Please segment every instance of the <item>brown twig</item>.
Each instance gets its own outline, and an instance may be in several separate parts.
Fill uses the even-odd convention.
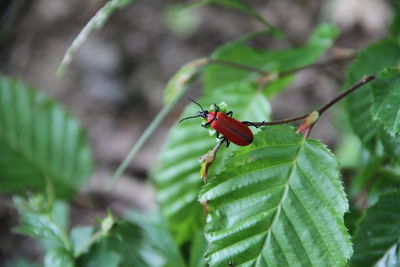
[[[377,78],[373,75],[367,75],[369,76],[365,76],[358,82],[351,87],[334,98],[326,104],[317,109],[318,115],[321,116],[325,111],[345,97],[351,93],[365,84]],[[291,122],[296,121],[307,118],[312,112],[303,115],[286,119],[282,120],[268,122],[262,121],[264,122],[252,122],[246,123],[250,126],[256,126],[254,127],[273,125],[285,124]]]
[[[334,98],[329,102],[317,110],[320,116],[323,113],[333,105],[335,104],[348,95],[360,87],[376,78],[374,75],[369,75],[361,78],[361,80],[351,87]]]

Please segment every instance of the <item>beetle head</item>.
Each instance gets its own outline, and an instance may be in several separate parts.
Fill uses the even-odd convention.
[[[199,103],[188,97],[189,100],[197,105],[201,108],[201,111],[198,111],[195,116],[191,116],[184,118],[179,121],[179,123],[183,121],[188,119],[201,117],[203,118],[207,118],[207,116],[209,112],[209,111],[204,109]]]

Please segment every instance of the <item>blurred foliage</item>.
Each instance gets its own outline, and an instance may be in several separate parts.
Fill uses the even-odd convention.
[[[399,226],[400,222],[400,192],[395,192],[393,193],[383,194],[375,205],[369,208],[365,217],[361,220],[357,234],[355,236],[354,243],[355,251],[351,262],[353,266],[372,266],[376,264],[381,260],[383,261],[383,266],[398,266],[400,263],[399,245],[400,235],[400,230]],[[384,257],[388,256],[392,249],[394,250],[394,256],[386,265]]]
[[[341,166],[327,147],[319,141],[306,138],[290,126],[269,126],[254,130],[254,141],[248,146],[221,147],[214,163],[209,167],[208,180],[203,182],[199,176],[200,165],[198,159],[221,140],[215,140],[215,132],[199,128],[202,119],[193,119],[173,126],[151,174],[160,208],[151,215],[132,211],[123,219],[116,218],[111,212],[95,226],[71,226],[69,220],[69,203],[62,201],[73,197],[90,176],[92,161],[82,129],[57,103],[17,80],[0,75],[0,191],[13,194],[13,204],[19,213],[20,225],[14,231],[35,238],[43,249],[43,266],[124,266],[284,266],[300,265],[305,266],[396,266],[399,262],[400,197],[399,132],[399,60],[399,3],[393,0],[394,19],[387,36],[360,50],[347,70],[343,88],[349,88],[367,75],[375,74],[377,79],[350,95],[337,123],[338,130],[343,133],[338,152]],[[317,26],[305,45],[296,45],[290,37],[263,18],[258,12],[242,1],[206,0],[194,2],[183,9],[175,8],[166,11],[165,18],[171,30],[189,37],[198,25],[189,18],[192,6],[213,4],[241,11],[261,23],[263,29],[243,36],[219,47],[207,58],[189,62],[172,77],[165,90],[164,107],[139,139],[114,176],[118,178],[137,152],[196,79],[202,79],[200,104],[206,107],[214,103],[226,102],[236,119],[260,122],[269,120],[271,115],[270,98],[291,86],[297,71],[312,66],[335,42],[339,32],[335,26],[323,23]],[[60,69],[64,68],[76,50],[94,29],[102,27],[112,13],[132,2],[128,0],[110,0],[86,25],[67,51]],[[258,49],[250,45],[253,38],[264,34],[286,40],[288,47],[281,49]],[[200,107],[189,102],[179,118],[195,115]],[[37,265],[21,259],[7,263],[14,267]],[[343,187],[339,168],[346,168],[348,182]]]
[[[27,190],[46,190],[46,183],[50,183],[56,197],[65,198],[71,198],[76,191],[85,183],[90,176],[92,165],[92,159],[85,135],[76,121],[65,110],[52,100],[29,87],[20,81],[0,75],[0,191],[11,193],[21,193]]]
[[[165,21],[170,30],[176,34],[183,37],[191,37],[199,27],[201,18],[196,10],[190,9],[186,9],[179,5],[173,5],[168,7],[165,11],[164,18],[165,16]]]

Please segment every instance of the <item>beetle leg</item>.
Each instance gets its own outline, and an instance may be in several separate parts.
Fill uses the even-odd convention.
[[[230,141],[229,140],[225,138],[224,141],[226,142],[226,146],[227,148],[230,144]]]
[[[217,130],[216,132],[216,136],[219,140],[220,138],[220,134]]]
[[[232,111],[228,111],[230,112],[226,113],[227,116],[232,117],[233,116],[233,112]]]
[[[216,120],[217,120],[217,115],[219,111],[219,109],[218,104],[217,106],[214,102],[213,106],[214,105],[215,112],[215,116],[214,117],[210,123]]]
[[[253,126],[257,128],[261,127],[261,125],[258,125],[248,121],[242,121],[242,123],[248,126]],[[262,121],[263,124],[265,121]]]
[[[210,122],[205,122],[207,123],[202,123],[201,126],[203,127],[207,127],[212,123]]]

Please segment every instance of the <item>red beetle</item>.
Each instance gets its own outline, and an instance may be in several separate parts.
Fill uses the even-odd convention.
[[[197,112],[197,115],[193,116],[187,117],[179,121],[179,123],[187,119],[195,118],[200,117],[204,118],[208,121],[202,124],[203,128],[211,125],[211,127],[217,131],[217,138],[221,138],[222,142],[226,141],[227,147],[230,142],[240,146],[246,146],[252,143],[253,139],[253,134],[247,125],[253,125],[249,122],[242,122],[231,117],[233,114],[232,110],[227,113],[219,112],[219,107],[214,103],[215,111],[208,112],[208,110],[204,110],[200,104],[189,98],[189,100],[198,105],[202,110]],[[224,137],[219,137],[221,133]]]

